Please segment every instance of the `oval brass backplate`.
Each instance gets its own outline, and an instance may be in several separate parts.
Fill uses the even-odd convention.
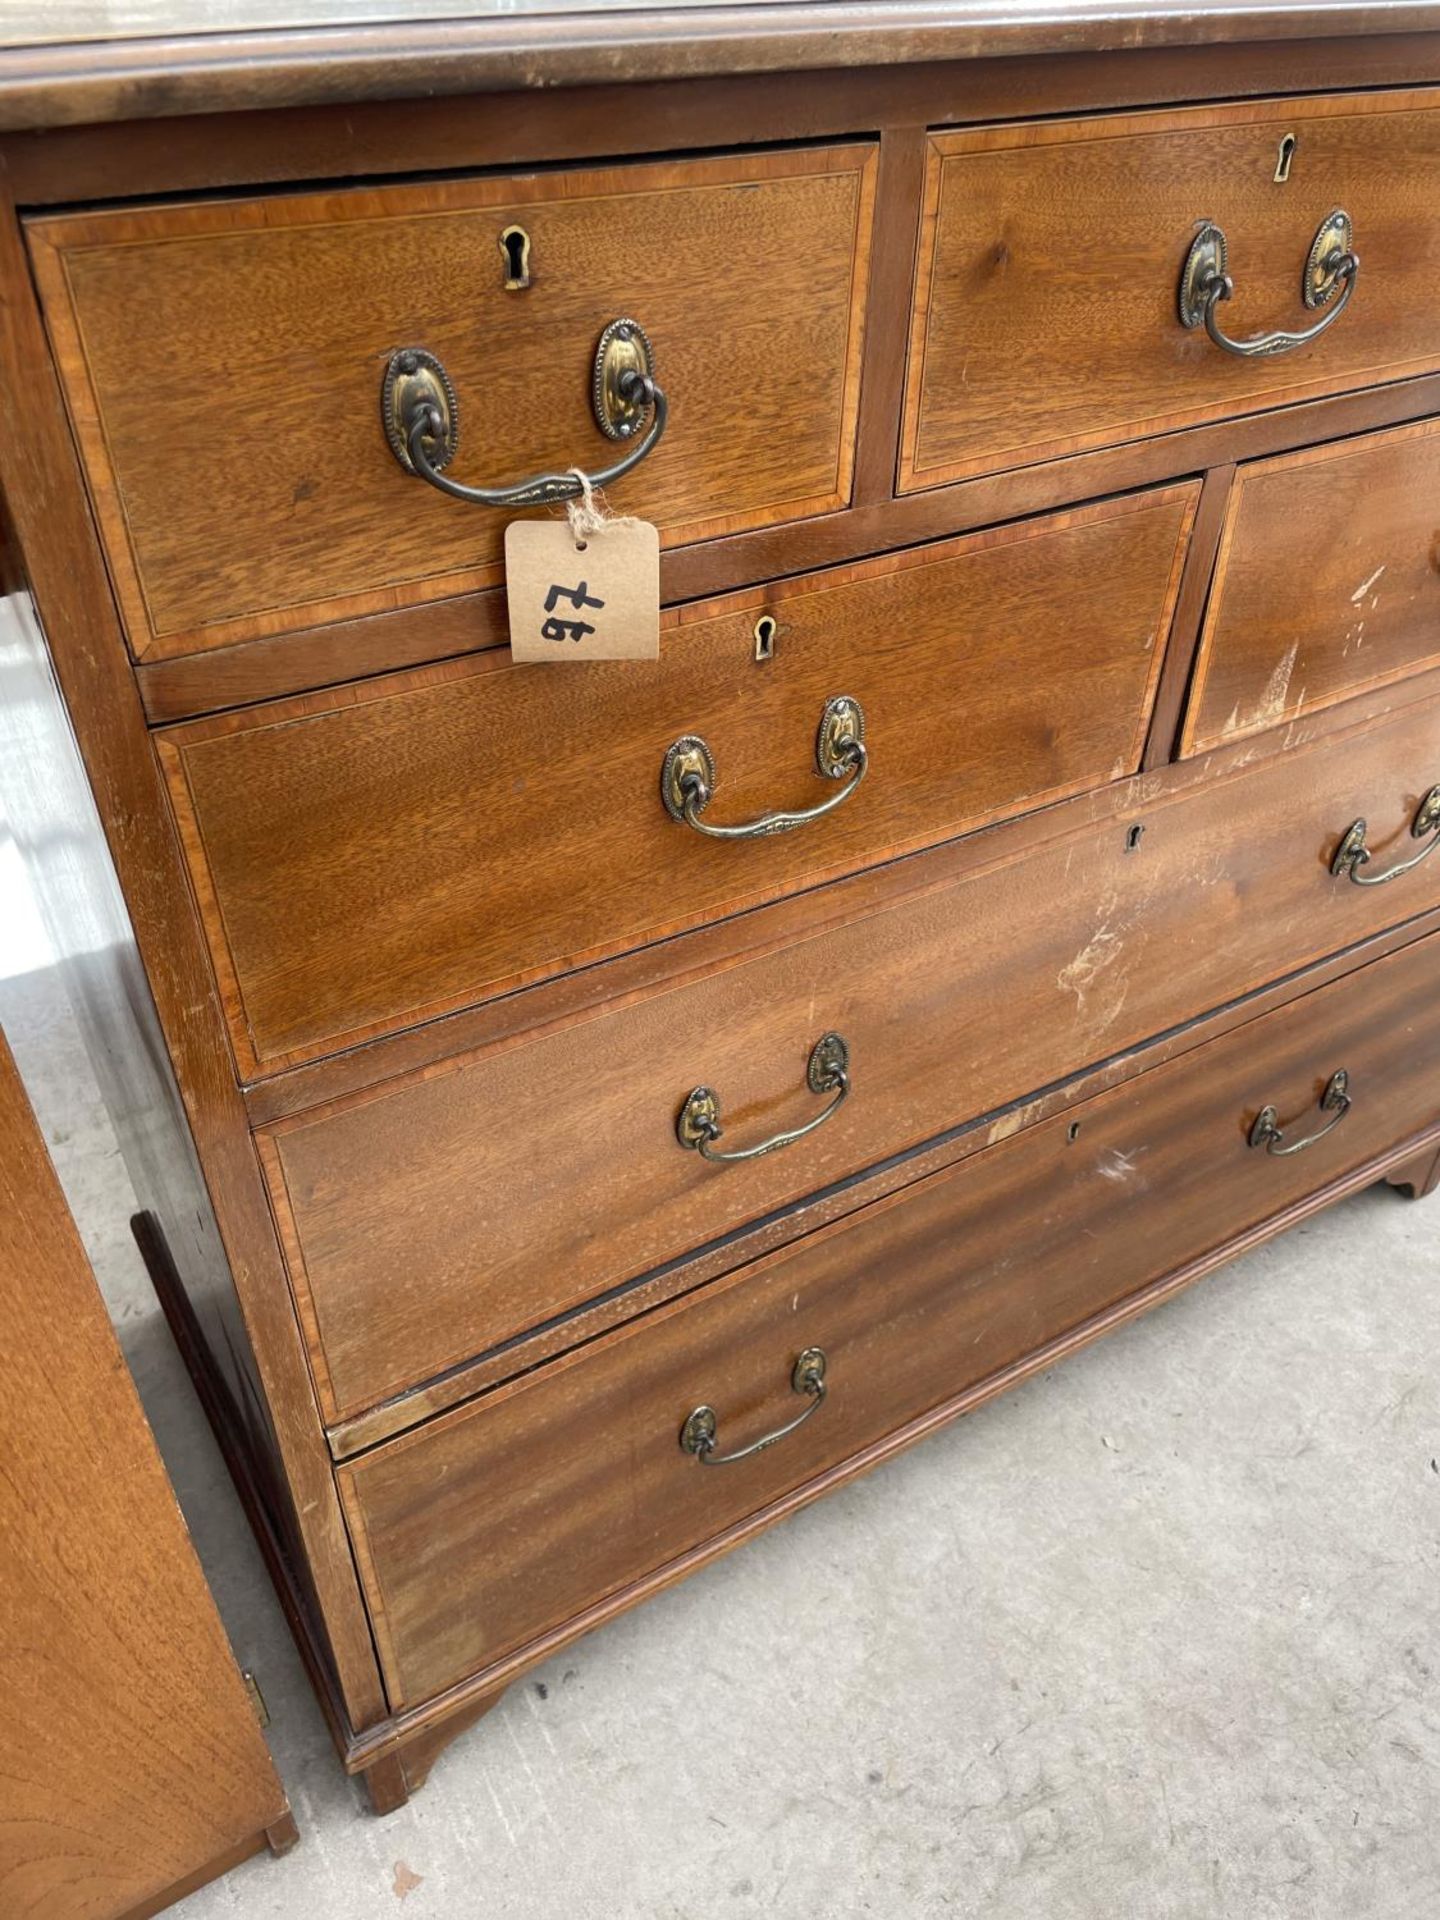
[[[442,470],[452,461],[459,443],[459,412],[455,391],[441,362],[432,354],[421,348],[406,348],[391,355],[381,392],[382,421],[388,445],[397,460],[408,472],[416,472],[409,450],[409,435],[419,409],[430,408],[441,422],[441,432],[424,436],[425,455],[436,469]]]
[[[1179,317],[1183,326],[1191,331],[1203,325],[1206,293],[1215,279],[1223,277],[1227,270],[1227,244],[1223,231],[1211,221],[1201,221],[1183,265],[1179,294]]]
[[[818,1095],[833,1090],[848,1072],[850,1059],[848,1044],[838,1032],[828,1031],[822,1035],[813,1048],[807,1064],[807,1084],[811,1092]]]
[[[1307,258],[1302,281],[1302,296],[1305,307],[1312,310],[1324,307],[1344,282],[1326,263],[1333,255],[1349,255],[1352,245],[1352,224],[1348,215],[1343,209],[1334,209],[1324,219],[1317,230]]]
[[[828,698],[823,710],[816,741],[816,766],[821,775],[833,779],[841,779],[853,772],[855,763],[850,752],[851,743],[863,743],[865,735],[864,713],[858,701],[849,696],[841,695]]]
[[[696,812],[703,812],[714,792],[716,777],[713,754],[704,739],[698,736],[682,736],[668,748],[662,764],[661,793],[665,807],[673,821],[684,822],[686,801],[685,780],[698,780],[703,786],[703,798],[698,794],[692,802]]]
[[[602,332],[596,351],[593,373],[593,411],[601,432],[612,441],[632,439],[648,419],[650,404],[644,389],[629,391],[624,376],[632,373],[647,381],[653,373],[653,355],[647,335],[636,321],[627,317],[611,321]]]
[[[1440,785],[1436,785],[1424,797],[1412,823],[1411,835],[1419,840],[1440,829]]]
[[[697,1150],[702,1140],[714,1138],[719,1128],[719,1109],[718,1098],[712,1090],[706,1087],[697,1087],[688,1096],[677,1120],[677,1137],[682,1145]]]

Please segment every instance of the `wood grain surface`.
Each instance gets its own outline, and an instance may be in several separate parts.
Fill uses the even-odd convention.
[[[1440,182],[1440,94],[1418,91],[1267,102],[1015,126],[934,137],[913,329],[900,480],[902,489],[939,484],[1424,371],[1440,364],[1440,320],[1426,292],[1440,272],[1440,238],[1431,212]],[[1233,337],[1309,323],[1300,295],[1302,269],[1320,220],[1337,205],[1351,213],[1362,272],[1352,302],[1321,340],[1293,353],[1244,359],[1227,355],[1178,320],[1177,295],[1183,263],[1198,222],[1216,221],[1226,233],[1235,294],[1220,316]],[[1288,184],[1275,184],[1279,140],[1288,132],[1298,139]]]
[[[260,1138],[323,1404],[332,1418],[389,1396],[631,1278],[1083,1067],[1108,1057],[1440,900],[1440,860],[1391,888],[1363,888],[1330,878],[1329,860],[1353,817],[1366,815],[1380,857],[1403,845],[1418,800],[1440,776],[1440,704],[1428,703],[1389,722],[1206,782],[1180,800],[1158,779],[1133,832],[1122,819],[1062,832],[1030,853],[732,965],[517,1043],[484,1049],[262,1131]],[[676,1142],[675,1117],[693,1087],[717,1090],[728,1147],[749,1145],[813,1117],[822,1103],[804,1087],[806,1054],[824,1030],[838,1030],[851,1046],[853,1094],[827,1125],[795,1146],[743,1165],[710,1166]]]
[[[389,1689],[397,1703],[424,1699],[877,1440],[891,1429],[1036,1349],[1440,1117],[1440,1011],[1433,993],[1440,951],[1430,940],[1035,1128],[647,1318],[339,1470],[347,1508],[358,1536]],[[716,1409],[720,1452],[756,1439],[800,1410],[788,1379],[800,1351],[813,1345],[826,1352],[828,1399],[802,1428],[769,1451],[725,1470],[703,1468],[677,1444],[682,1423],[696,1404]],[[1246,1144],[1259,1107],[1275,1101],[1291,1138],[1318,1127],[1317,1096],[1337,1066],[1350,1068],[1355,1106],[1332,1135],[1303,1154],[1278,1159]]]
[[[0,1308],[5,1324],[5,1365],[0,1370],[0,1611],[6,1650],[0,1665],[0,1712],[5,1722],[4,1815],[0,1822],[0,1909],[12,1920],[114,1920],[259,1849],[269,1828],[281,1848],[295,1837],[287,1803],[8,1048],[0,1034]]]
[[[1265,729],[1440,663],[1440,522],[1433,506],[1440,491],[1440,422],[1432,421],[1280,457],[1240,469],[1228,509],[1180,750],[1190,753]]]
[[[647,329],[672,422],[656,452],[615,488],[614,509],[658,521],[667,545],[839,509],[849,498],[876,149],[855,145],[497,179],[473,178],[262,199],[56,216],[29,226],[31,252],[134,652],[141,658],[182,654],[346,615],[433,601],[498,580],[506,513],[450,499],[398,466],[380,429],[380,383],[391,352],[417,345],[441,356],[457,393],[462,437],[452,476],[491,487],[616,457],[591,416],[591,365],[602,328],[625,315]],[[531,286],[507,292],[499,234],[516,223],[531,235]]]
[[[196,34],[192,8],[128,13],[129,30],[75,46],[57,25],[51,0],[33,0],[37,40],[10,48],[0,66],[0,127],[37,128],[199,112],[389,99],[430,102],[438,93],[571,88],[612,79],[618,70],[636,82],[709,74],[814,74],[821,85],[855,61],[857,44],[876,66],[935,61],[986,61],[1006,55],[1079,55],[1098,50],[1170,48],[1203,52],[1213,44],[1425,34],[1440,27],[1440,11],[1431,0],[1348,0],[1326,7],[1294,0],[1068,0],[1063,8],[1005,0],[831,0],[818,4],[628,7],[616,16],[561,8],[539,20],[508,9],[450,20],[357,21],[344,19],[345,0],[335,0],[328,23],[285,29],[291,14],[234,13],[224,28]]]
[[[277,1500],[277,1524],[296,1543],[321,1621],[322,1657],[333,1666],[351,1725],[368,1726],[384,1708],[380,1680],[281,1260],[188,890],[181,853],[125,651],[56,377],[49,360],[18,221],[0,190],[0,411],[9,427],[0,437],[0,484],[17,568],[40,611],[48,659],[76,737],[164,1036],[168,1054],[216,1215],[250,1350],[236,1364],[256,1371],[254,1434],[268,1442],[263,1468]],[[124,1044],[124,1027],[109,1042]]]
[[[660,662],[515,666],[499,655],[197,723],[159,737],[243,1076],[249,1078],[501,990],[1134,772],[1139,764],[1197,489],[1190,485],[788,582],[667,615]],[[699,733],[711,747],[718,777],[706,821],[737,824],[776,808],[812,808],[835,793],[815,767],[816,731],[828,698],[843,694],[861,702],[871,767],[863,786],[832,815],[783,836],[720,844],[671,819],[660,799],[661,764],[673,740]],[[776,624],[772,658],[757,663],[755,627],[763,615]]]

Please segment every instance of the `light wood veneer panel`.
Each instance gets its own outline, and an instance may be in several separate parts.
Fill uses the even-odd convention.
[[[1240,468],[1230,500],[1182,740],[1182,752],[1191,753],[1252,734],[1433,666],[1440,652],[1440,421],[1428,422],[1306,450]]]
[[[169,729],[159,740],[244,1075],[261,1074],[514,986],[1131,773],[1138,767],[1197,489],[1191,484],[783,583],[669,614],[659,663],[515,666],[497,654]],[[816,730],[827,698],[844,693],[864,707],[870,774],[834,814],[783,836],[720,844],[671,819],[660,800],[661,763],[674,739],[701,733],[713,749],[718,779],[706,821],[743,822],[776,807],[812,808],[837,790],[815,771]],[[756,662],[754,628],[762,611],[779,623],[771,660]]]
[[[1433,215],[1440,188],[1440,94],[1429,90],[1284,100],[1024,124],[933,136],[900,465],[900,490],[937,485],[1421,372],[1440,364],[1440,315],[1431,293],[1440,276],[1440,232]],[[1319,317],[1301,305],[1301,272],[1320,220],[1337,205],[1350,213],[1362,269],[1352,302],[1322,339],[1289,354],[1241,359],[1180,324],[1176,305],[1182,266],[1198,223],[1213,220],[1226,232],[1235,293],[1220,315],[1232,336],[1304,326]],[[1288,184],[1274,182],[1280,137],[1293,132],[1298,140]]]
[[[667,545],[832,511],[849,500],[876,148],[853,144],[572,172],[455,180],[45,217],[28,225],[31,254],[135,655],[166,658],[346,616],[433,601],[496,581],[507,514],[449,499],[397,466],[380,429],[379,384],[394,349],[420,345],[441,356],[457,391],[462,428],[452,475],[490,487],[581,464],[599,470],[617,456],[590,414],[591,361],[603,326],[626,314],[648,330],[672,419],[661,447],[615,489],[615,509],[657,520]],[[515,222],[531,235],[531,287],[506,292],[498,235]]]

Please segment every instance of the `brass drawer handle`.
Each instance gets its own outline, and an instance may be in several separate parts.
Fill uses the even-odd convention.
[[[815,744],[815,765],[819,774],[826,779],[849,781],[840,792],[806,810],[768,812],[751,821],[725,825],[711,824],[700,818],[710,803],[716,783],[715,759],[707,742],[698,735],[682,736],[669,746],[662,765],[661,796],[669,816],[706,836],[726,840],[753,839],[791,831],[833,812],[856,792],[868,771],[868,753],[864,743],[865,717],[859,702],[847,695],[830,696],[823,707]]]
[[[701,1404],[690,1413],[681,1429],[680,1444],[684,1451],[695,1456],[703,1466],[719,1466],[736,1463],[766,1450],[795,1431],[816,1412],[826,1396],[826,1356],[820,1348],[807,1348],[797,1359],[791,1377],[792,1390],[797,1394],[807,1396],[810,1402],[800,1414],[778,1429],[747,1445],[726,1454],[717,1454],[714,1450],[717,1440],[718,1418],[712,1406]]]
[[[1348,1073],[1342,1069],[1332,1075],[1319,1101],[1319,1111],[1334,1116],[1314,1133],[1286,1144],[1285,1131],[1279,1126],[1277,1109],[1271,1105],[1265,1106],[1257,1116],[1248,1136],[1248,1145],[1252,1148],[1263,1147],[1271,1155],[1286,1156],[1300,1152],[1322,1140],[1342,1122],[1351,1108]]]
[[[840,1034],[828,1031],[816,1042],[807,1062],[806,1085],[814,1095],[835,1091],[837,1096],[826,1109],[798,1128],[774,1136],[752,1147],[721,1151],[715,1145],[722,1137],[719,1098],[710,1087],[696,1087],[688,1096],[676,1121],[678,1142],[711,1162],[736,1162],[752,1160],[799,1141],[828,1121],[850,1095],[849,1047]]]
[[[583,488],[578,471],[542,474],[510,486],[487,488],[458,483],[444,474],[459,442],[459,410],[454,388],[440,359],[422,348],[411,347],[393,353],[386,368],[381,391],[382,424],[392,453],[401,467],[456,499],[486,506],[515,509],[580,498]],[[596,423],[608,440],[637,443],[610,467],[585,473],[592,487],[605,488],[630,471],[652,451],[664,433],[668,415],[667,397],[652,375],[653,355],[646,332],[633,320],[620,317],[603,330],[592,365],[591,400]],[[637,439],[647,413],[651,414],[649,431]]]
[[[1342,838],[1331,863],[1331,872],[1334,877],[1346,876],[1355,884],[1365,886],[1383,885],[1414,869],[1433,853],[1440,840],[1440,785],[1436,785],[1422,800],[1410,827],[1412,837],[1426,840],[1427,844],[1414,856],[1372,875],[1362,874],[1361,869],[1371,863],[1372,855],[1366,845],[1367,823],[1363,817],[1355,820]]]
[[[1296,332],[1278,330],[1243,340],[1232,339],[1221,328],[1215,314],[1219,303],[1231,299],[1235,287],[1227,270],[1228,248],[1222,228],[1210,221],[1201,222],[1184,261],[1179,294],[1179,319],[1190,331],[1203,325],[1212,342],[1228,353],[1242,357],[1269,356],[1289,352],[1313,342],[1336,321],[1352,297],[1358,277],[1359,259],[1352,246],[1352,226],[1347,212],[1336,208],[1322,221],[1314,237],[1302,272],[1301,295],[1307,311],[1335,305],[1308,329]]]

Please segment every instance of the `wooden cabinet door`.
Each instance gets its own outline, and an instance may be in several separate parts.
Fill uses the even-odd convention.
[[[0,1386],[0,1719],[6,1730],[0,1848],[0,1911],[11,1920],[106,1920],[152,1913],[270,1842],[279,1851],[296,1837],[288,1805],[7,1047],[0,1034],[0,1323],[5,1331]]]

